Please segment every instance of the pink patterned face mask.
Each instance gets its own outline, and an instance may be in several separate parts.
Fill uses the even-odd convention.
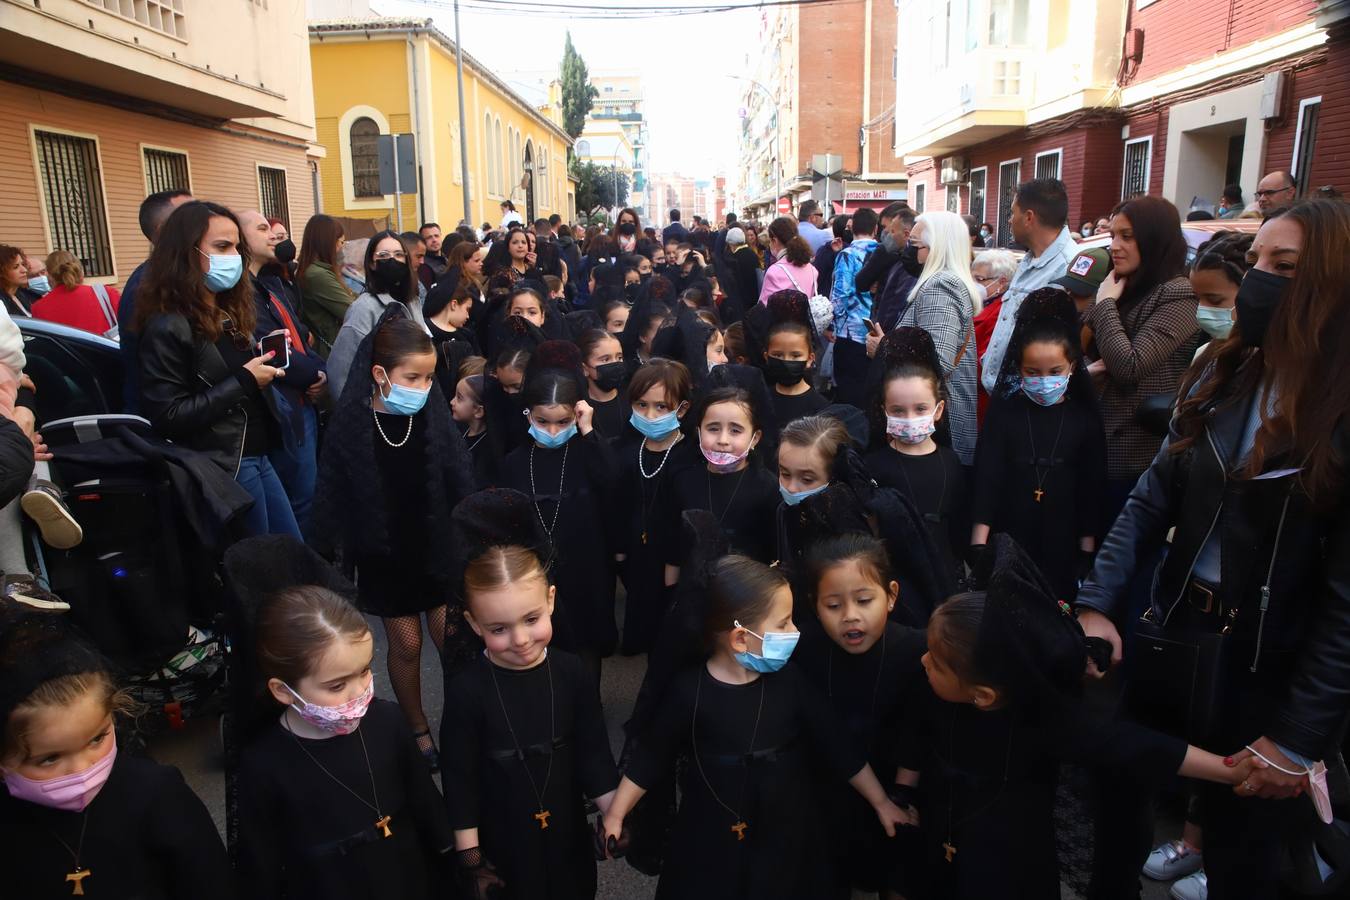
[[[933,414],[911,418],[887,417],[887,434],[896,438],[906,444],[920,444],[936,431]]]
[[[352,700],[338,706],[327,707],[309,703],[287,684],[286,689],[300,702],[290,707],[306,723],[322,731],[336,735],[347,735],[356,731],[373,698],[373,677],[367,687],[360,695]]]
[[[730,472],[735,470],[746,458],[752,448],[748,447],[744,452],[739,454],[710,450],[699,445],[707,462],[718,472]]]
[[[1310,790],[1310,794],[1319,817],[1324,824],[1331,824],[1333,820],[1333,812],[1327,782],[1327,769],[1323,761],[1316,761],[1309,770],[1308,775]]]
[[[111,748],[103,758],[81,772],[46,780],[38,781],[26,778],[12,771],[4,772],[4,782],[8,791],[14,798],[50,808],[71,812],[81,812],[93,801],[109,778],[117,755],[115,733],[110,733]]]

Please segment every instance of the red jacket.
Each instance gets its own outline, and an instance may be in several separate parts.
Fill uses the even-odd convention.
[[[113,321],[110,323],[92,286],[83,284],[72,289],[59,284],[32,305],[32,315],[36,318],[99,334],[105,333],[116,324],[116,315],[120,300],[120,294],[114,286],[106,287],[113,313]]]
[[[1001,305],[1001,296],[985,304],[981,312],[974,317],[973,322],[977,352],[977,361],[981,361],[986,351],[998,318]],[[982,424],[983,418],[990,398],[980,385],[977,396],[977,421]]]

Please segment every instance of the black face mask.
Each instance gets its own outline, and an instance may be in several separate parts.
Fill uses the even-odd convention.
[[[390,294],[397,299],[403,299],[407,292],[409,277],[409,268],[406,262],[391,258],[377,261],[375,267],[374,273],[377,277],[374,282],[383,288],[381,292]]]
[[[637,301],[641,285],[640,283],[625,284],[624,290],[624,294],[627,301],[631,304]]]
[[[913,277],[918,278],[921,274],[925,265],[918,260],[918,249],[912,244],[907,243],[900,251],[899,262],[903,267],[905,272]]]
[[[622,361],[618,361],[595,366],[596,372],[595,384],[603,391],[617,390],[622,384],[627,374],[627,364]]]
[[[1257,347],[1262,345],[1271,320],[1292,279],[1253,268],[1246,273],[1239,287],[1236,302],[1238,329],[1244,346]]]
[[[278,262],[284,265],[287,265],[296,259],[296,247],[293,241],[288,238],[277,244],[274,248],[274,254]]]
[[[803,360],[785,360],[768,356],[765,362],[764,371],[765,377],[771,382],[785,387],[795,385],[801,382],[807,369],[807,362]]]
[[[652,271],[647,273],[640,273],[640,283],[645,284],[649,282],[653,276]]]

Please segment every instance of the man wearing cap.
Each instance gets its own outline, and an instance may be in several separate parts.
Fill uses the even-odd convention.
[[[1064,288],[1073,298],[1080,313],[1085,312],[1095,299],[1098,289],[1112,268],[1109,249],[1104,247],[1085,250],[1077,254],[1070,263],[1065,274],[1050,284]]]
[[[1014,241],[1027,248],[1003,300],[988,348],[981,360],[981,385],[992,395],[1011,339],[1021,301],[1032,292],[1051,283],[1065,274],[1078,246],[1067,227],[1068,201],[1065,186],[1057,179],[1034,179],[1019,186],[1012,206],[1010,225]]]

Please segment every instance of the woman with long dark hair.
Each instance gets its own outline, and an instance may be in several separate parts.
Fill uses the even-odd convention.
[[[1347,515],[1346,428],[1350,399],[1350,208],[1337,200],[1308,200],[1266,220],[1248,252],[1254,263],[1238,287],[1236,323],[1229,337],[1214,341],[1187,375],[1167,440],[1130,493],[1077,597],[1078,618],[1088,636],[1108,640],[1119,664],[1122,644],[1119,632],[1136,572],[1173,533],[1165,558],[1153,576],[1150,608],[1136,629],[1126,695],[1129,712],[1242,762],[1255,752],[1264,764],[1232,792],[1201,785],[1200,812],[1209,895],[1214,900],[1270,900],[1280,895],[1282,860],[1311,853],[1310,812],[1298,794],[1317,791],[1308,769],[1319,760],[1336,769],[1350,698],[1350,521]],[[1093,898],[1136,897],[1137,876],[1153,838],[1146,792],[1111,773],[1097,826]],[[1199,658],[1210,677],[1196,683],[1178,667],[1167,674],[1168,645],[1188,646],[1191,669]]]
[[[1187,247],[1176,208],[1164,198],[1144,196],[1122,203],[1113,213],[1110,224],[1113,271],[1102,284],[1085,320],[1091,335],[1089,372],[1098,383],[1107,439],[1109,491],[1106,507],[1108,524],[1141,472],[1146,469],[1158,448],[1159,438],[1134,420],[1141,401],[1154,395],[1174,395],[1201,339],[1196,320],[1196,297],[1185,273]]]
[[[281,533],[301,537],[289,499],[267,455],[289,434],[288,424],[277,409],[271,383],[286,372],[270,365],[271,354],[257,356],[253,339],[256,317],[252,284],[242,276],[248,265],[248,251],[237,219],[231,211],[212,202],[194,201],[179,206],[166,221],[150,257],[146,274],[137,294],[134,328],[139,334],[140,409],[163,437],[201,452],[234,476],[256,501],[242,523],[249,534]]]
[[[346,240],[342,224],[330,216],[319,214],[311,217],[305,226],[298,264],[299,281],[302,292],[302,319],[314,335],[319,352],[326,357],[330,351],[354,297],[341,277],[341,249]]]
[[[506,273],[510,278],[512,285],[526,279],[534,281],[542,285],[544,274],[538,265],[537,256],[530,248],[529,238],[524,228],[513,228],[507,235],[505,239],[492,245],[487,254],[483,268],[485,276],[489,279],[500,273]]]
[[[809,298],[817,293],[818,274],[812,263],[812,253],[809,245],[799,234],[797,224],[791,217],[783,216],[774,220],[768,228],[769,248],[772,260],[766,271],[758,299],[760,303],[765,303],[768,297],[780,290],[790,289],[799,291]]]
[[[399,234],[388,230],[375,234],[367,245],[364,261],[366,289],[349,309],[339,331],[328,361],[329,380],[333,397],[340,397],[357,347],[380,319],[387,308],[395,306],[425,329],[419,286],[408,247]]]

